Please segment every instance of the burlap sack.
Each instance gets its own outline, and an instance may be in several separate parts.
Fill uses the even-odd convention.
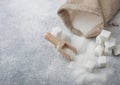
[[[63,6],[58,10],[58,15],[60,16],[64,23],[67,27],[70,30],[75,34],[79,36],[83,35],[88,38],[90,37],[94,37],[98,35],[101,31],[111,19],[118,11],[120,8],[120,0],[67,0]],[[99,17],[103,20],[102,21],[101,23],[97,25],[91,30],[86,34],[85,35],[80,31],[82,30],[79,30],[72,25],[72,17],[74,17],[74,14],[77,12],[85,12],[90,13]]]

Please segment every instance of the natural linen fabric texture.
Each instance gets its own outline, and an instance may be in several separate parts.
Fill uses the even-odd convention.
[[[66,3],[62,5],[58,11],[58,15],[60,16],[67,28],[75,34],[79,36],[82,36],[83,35],[88,38],[97,36],[101,31],[103,29],[104,29],[107,24],[111,19],[118,11],[120,8],[120,0],[68,0],[65,2]],[[101,20],[102,20],[100,24],[97,25],[93,28],[88,33],[84,35],[81,31],[82,30],[79,30],[72,25],[72,19],[75,15],[75,13],[79,12],[82,13],[82,12],[89,13],[90,13],[97,16],[101,18]],[[87,26],[87,23],[86,24]]]

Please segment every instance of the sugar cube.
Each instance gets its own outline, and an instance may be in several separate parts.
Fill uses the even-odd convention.
[[[89,72],[93,72],[94,68],[96,67],[96,63],[92,61],[87,61],[87,63],[85,65],[86,70]]]
[[[120,45],[116,45],[114,49],[113,48],[114,55],[117,55],[115,56],[120,55]]]
[[[102,46],[104,46],[104,40],[99,36],[97,36],[96,39],[96,43]]]
[[[111,37],[108,41],[105,42],[105,48],[110,49],[114,49],[114,48],[116,44],[116,39]]]
[[[101,36],[101,37],[104,41],[108,40],[111,35],[111,32],[106,30],[102,30],[102,31],[99,36]]]
[[[98,67],[100,67],[101,68],[106,66],[107,62],[106,56],[100,56],[102,57],[98,57]]]
[[[112,54],[112,50],[110,49],[105,48],[104,51],[104,55],[107,56],[111,56]]]
[[[101,56],[103,53],[104,49],[105,48],[100,45],[96,45],[98,46],[95,48],[95,55],[97,56]]]
[[[51,34],[57,38],[57,39],[61,40],[62,38],[62,29],[59,27],[54,27],[53,29],[52,27]],[[54,46],[54,45],[49,42],[49,45]]]
[[[61,39],[62,33],[62,29],[59,27],[55,27],[53,28],[52,29],[51,34],[56,37],[56,38]]]

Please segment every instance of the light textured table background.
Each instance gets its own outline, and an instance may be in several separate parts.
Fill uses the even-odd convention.
[[[56,12],[59,7],[63,4],[65,0],[0,0],[0,85],[77,85],[75,81],[76,79],[72,78],[71,74],[71,70],[65,67],[69,64],[68,63],[64,58],[57,56],[56,55],[53,48],[52,49],[45,40],[44,41],[43,35],[45,32],[50,31],[52,27],[59,26],[64,27],[63,23],[61,21],[57,15]],[[108,80],[104,82],[96,81],[89,82],[87,81],[82,84],[85,85],[120,85],[120,58],[118,57],[112,57],[111,60],[110,65],[113,67],[114,75],[108,77]],[[108,30],[112,31],[112,35],[117,38],[117,43],[120,43],[120,27],[112,27]],[[120,13],[119,13],[114,20],[116,23],[120,25]]]

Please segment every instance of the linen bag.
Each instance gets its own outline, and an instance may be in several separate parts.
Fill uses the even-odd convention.
[[[83,36],[82,35],[88,38],[97,36],[101,31],[101,30],[105,28],[105,27],[112,18],[118,11],[120,8],[120,0],[67,0],[60,8],[58,11],[58,14],[68,29],[74,33],[75,34],[79,36]],[[72,23],[73,18],[75,17],[77,13],[78,13],[82,14],[83,12],[83,15],[87,13],[87,15],[91,15],[95,16],[101,20],[100,23],[99,23],[96,25],[90,30],[89,31],[89,32],[85,34],[81,32],[82,31],[78,28],[75,28]],[[86,24],[87,25],[89,22],[86,23]],[[93,22],[95,21],[90,21]]]

